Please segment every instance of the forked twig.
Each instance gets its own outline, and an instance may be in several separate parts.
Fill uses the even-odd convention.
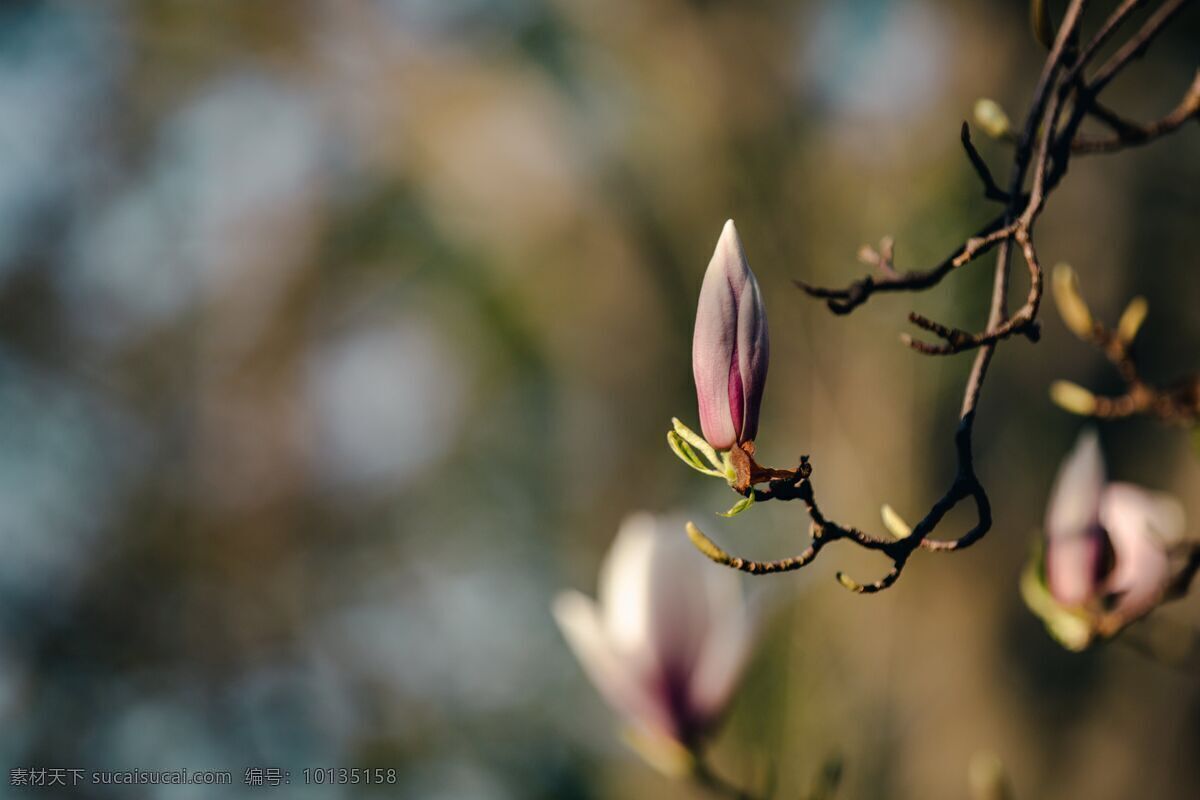
[[[821,287],[797,280],[795,284],[811,297],[823,299],[834,314],[847,315],[878,292],[921,291],[935,286],[949,273],[996,249],[992,299],[985,329],[975,333],[945,325],[913,312],[908,320],[943,341],[941,345],[905,338],[911,348],[929,355],[952,355],[974,349],[976,357],[966,383],[955,439],[957,466],[949,487],[905,536],[880,537],[828,519],[818,505],[811,478],[812,466],[804,455],[795,471],[766,470],[754,463],[752,447],[732,451],[738,475],[734,490],[755,500],[801,500],[811,519],[811,544],[798,554],[774,561],[754,561],[726,553],[693,525],[688,526],[693,543],[713,561],[753,574],[787,572],[807,566],[831,541],[848,540],[865,549],[882,553],[892,560],[892,567],[883,577],[863,585],[839,572],[838,581],[853,591],[870,594],[892,586],[915,550],[950,551],[964,549],[985,536],[992,524],[990,501],[973,468],[972,435],[977,405],[992,357],[999,343],[1019,335],[1037,341],[1039,333],[1037,318],[1043,293],[1043,275],[1032,232],[1048,198],[1065,175],[1073,152],[1110,152],[1154,139],[1182,126],[1195,113],[1189,100],[1165,122],[1142,127],[1126,122],[1112,126],[1116,141],[1079,139],[1078,132],[1085,115],[1116,117],[1097,105],[1097,96],[1119,72],[1140,55],[1189,0],[1167,0],[1087,81],[1083,71],[1143,0],[1127,0],[1111,13],[1094,37],[1080,48],[1079,31],[1088,0],[1071,0],[1043,67],[1013,155],[1008,190],[1002,190],[972,142],[968,125],[962,125],[960,140],[988,198],[1005,204],[1004,212],[984,225],[939,263],[929,269],[898,271],[890,248],[861,250],[862,259],[877,266],[881,275],[867,275],[842,288]],[[950,510],[968,498],[974,501],[977,522],[961,536],[947,541],[929,538]],[[1008,314],[1009,258],[1015,246],[1029,271],[1030,289],[1021,308]],[[1188,97],[1198,92],[1194,83]]]

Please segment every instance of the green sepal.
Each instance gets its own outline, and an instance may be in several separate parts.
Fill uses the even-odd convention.
[[[749,495],[743,498],[733,505],[728,511],[719,513],[719,516],[729,518],[741,513],[753,505],[755,498],[752,490]]]
[[[1044,547],[1040,539],[1035,542],[1028,562],[1020,577],[1020,595],[1030,610],[1041,619],[1051,637],[1068,650],[1078,652],[1087,648],[1094,639],[1093,627],[1089,619],[1081,612],[1063,606],[1051,594],[1046,583],[1044,559]]]
[[[703,474],[716,477],[726,477],[723,472],[705,467],[698,455],[689,443],[674,431],[667,431],[667,441],[672,451],[688,466]]]
[[[705,456],[714,469],[723,472],[724,468],[724,462],[718,455],[717,451],[701,436],[686,426],[677,418],[672,417],[672,424],[674,432],[701,454]]]

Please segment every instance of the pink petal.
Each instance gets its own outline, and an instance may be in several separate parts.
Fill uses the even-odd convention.
[[[1114,567],[1105,584],[1105,592],[1116,596],[1116,603],[1110,614],[1120,622],[1126,623],[1144,615],[1158,604],[1170,578],[1169,545],[1183,530],[1183,516],[1178,503],[1171,498],[1153,493],[1128,483],[1112,483],[1103,494],[1100,520],[1109,534],[1114,551]]]
[[[1100,500],[1104,486],[1104,465],[1098,439],[1094,431],[1087,430],[1080,436],[1076,445],[1061,466],[1052,489],[1045,520],[1046,542],[1046,573],[1048,586],[1055,599],[1067,606],[1081,605],[1093,597],[1098,587],[1100,566],[1103,553],[1103,534],[1099,524]]]
[[[653,632],[651,628],[651,591],[654,579],[652,559],[658,522],[651,514],[642,512],[629,515],[621,524],[616,536],[601,566],[598,593],[606,634],[613,645],[623,657],[641,662],[643,668],[653,668]]]
[[[687,695],[686,689],[713,624],[715,611],[707,595],[707,581],[711,572],[728,572],[717,569],[690,545],[686,536],[681,535],[687,519],[681,517],[660,517],[653,543],[650,571],[654,577],[651,589],[650,615],[653,644],[659,669],[664,679],[683,696]],[[737,580],[734,574],[722,575]]]
[[[715,721],[724,712],[730,701],[750,656],[759,625],[759,615],[748,613],[738,576],[731,571],[708,569],[705,581],[706,597],[714,618],[691,679],[691,703],[696,717],[707,722]]]
[[[711,564],[689,544],[683,533],[685,518],[631,514],[623,523],[601,570],[597,633],[605,642],[612,660],[618,661],[625,678],[638,686],[638,701],[642,718],[653,714],[658,729],[683,742],[713,721],[728,702],[748,652],[751,627],[746,620],[738,575]],[[593,678],[600,687],[602,678]]]
[[[759,412],[767,375],[769,356],[769,342],[766,315],[757,281],[747,265],[746,270],[747,280],[739,301],[738,322],[738,337],[736,354],[741,381],[740,394],[744,403],[742,412],[737,416],[742,421],[738,442],[753,441],[757,435]]]
[[[1072,607],[1082,606],[1097,595],[1100,579],[1099,574],[1104,545],[1102,535],[1096,536],[1060,538],[1047,546],[1045,553],[1045,568],[1048,588],[1056,600],[1065,606]]]
[[[726,223],[704,276],[697,308],[693,345],[693,370],[696,386],[702,432],[710,444],[718,450],[727,450],[736,443],[741,423],[741,414],[734,420],[730,402],[730,370],[736,368],[735,351],[738,339],[737,318],[740,297],[750,272],[735,227],[731,219]]]

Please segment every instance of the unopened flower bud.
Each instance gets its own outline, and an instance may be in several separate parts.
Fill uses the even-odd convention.
[[[1048,50],[1052,48],[1055,36],[1055,30],[1050,18],[1047,0],[1030,0],[1030,22],[1035,39]]]
[[[881,508],[881,517],[884,525],[893,536],[898,539],[904,539],[911,535],[912,530],[910,525],[888,504],[884,504]]]
[[[733,221],[729,219],[724,228],[704,277],[697,310],[693,346],[693,365],[702,431],[706,440],[717,450],[727,450],[741,443],[752,441],[757,433],[759,411],[767,373],[769,344],[766,316],[757,282],[749,266]]]
[[[1117,337],[1127,346],[1133,342],[1148,313],[1148,304],[1144,297],[1139,296],[1131,300],[1119,319],[1117,327]]]
[[[1053,271],[1052,278],[1054,300],[1064,324],[1078,337],[1086,339],[1093,334],[1094,324],[1089,308],[1079,292],[1078,280],[1072,268],[1064,263],[1056,266]]]
[[[1051,384],[1050,391],[1051,398],[1054,403],[1069,412],[1083,416],[1090,416],[1096,411],[1096,398],[1094,394],[1085,388],[1069,381],[1057,380]]]
[[[1184,524],[1182,508],[1176,499],[1131,484],[1106,482],[1104,464],[1096,434],[1088,430],[1061,467],[1052,492],[1046,518],[1044,552],[1035,554],[1034,565],[1022,578],[1022,594],[1030,608],[1042,618],[1053,635],[1067,648],[1080,651],[1097,638],[1111,637],[1167,600],[1168,588],[1180,573],[1172,565],[1170,556],[1181,540]],[[1043,570],[1035,569],[1039,560]]]
[[[1109,635],[1157,607],[1163,600],[1167,585],[1172,579],[1170,548],[1181,540],[1185,524],[1182,506],[1175,498],[1128,483],[1115,482],[1107,485],[1101,505],[1100,521],[1110,540],[1114,563],[1105,580],[1106,611],[1098,626],[1103,635]]]
[[[1001,106],[993,100],[986,98],[981,98],[974,104],[974,115],[976,122],[989,136],[999,139],[1009,135],[1011,127],[1009,118]]]

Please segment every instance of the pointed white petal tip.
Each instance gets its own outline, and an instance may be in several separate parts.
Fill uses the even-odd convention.
[[[1052,488],[1045,522],[1047,534],[1051,538],[1085,536],[1098,519],[1101,494],[1105,483],[1105,466],[1098,435],[1093,427],[1083,429],[1075,445],[1062,462]]]
[[[718,253],[724,253],[726,260],[722,263],[725,269],[736,269],[741,272],[749,272],[749,267],[745,255],[739,232],[733,219],[728,219],[723,226],[715,251],[714,256]]]

